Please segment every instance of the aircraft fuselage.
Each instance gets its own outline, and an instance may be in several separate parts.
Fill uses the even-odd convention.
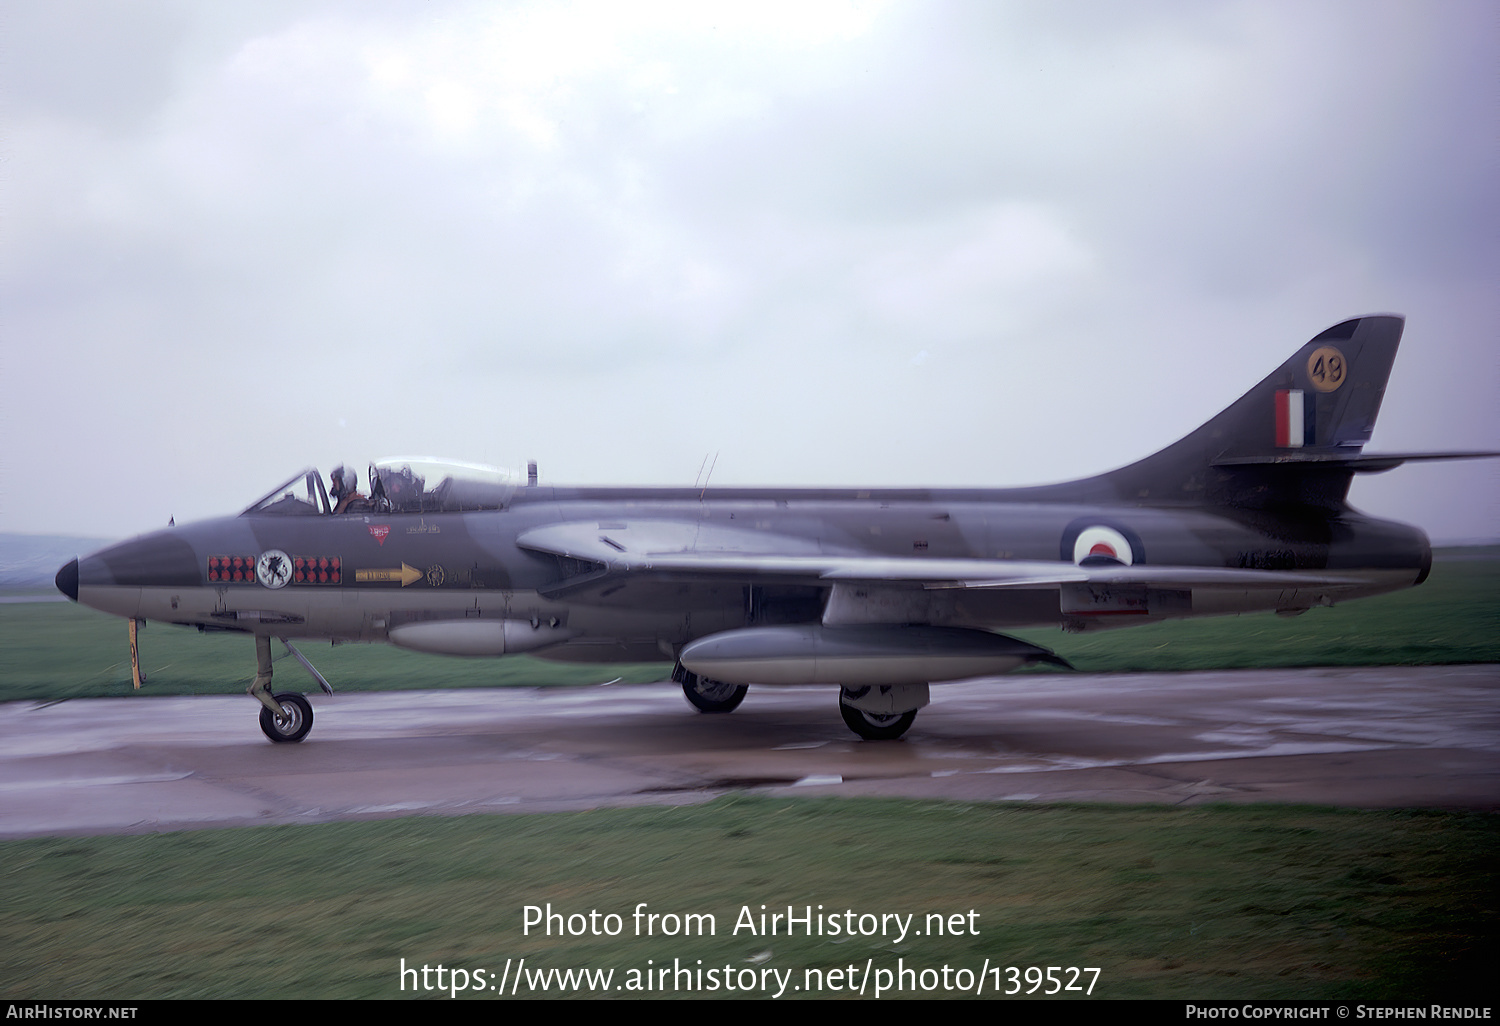
[[[1263,609],[1298,609],[1409,586],[1425,578],[1431,551],[1420,529],[1348,512],[1335,516],[1307,513],[1296,519],[1198,508],[1129,508],[1026,501],[1014,492],[885,490],[829,491],[563,489],[520,488],[508,508],[494,511],[230,517],[173,528],[129,540],[79,562],[77,600],[117,616],[282,636],[385,642],[402,624],[445,619],[537,622],[567,631],[534,648],[561,659],[674,659],[676,650],[698,636],[759,623],[819,622],[831,613],[866,622],[886,620],[875,608],[860,617],[849,590],[814,573],[768,580],[730,573],[708,580],[674,572],[612,576],[605,568],[519,547],[516,539],[530,530],[561,522],[597,525],[606,535],[613,524],[686,523],[765,535],[768,550],[801,555],[930,560],[1004,560],[1071,563],[1078,530],[1101,524],[1128,538],[1136,565],[1350,572],[1348,585],[1307,588],[1145,588],[1145,606],[1093,615],[1069,606],[1058,589],[877,588],[908,600],[897,622],[988,628],[1066,624],[1076,629]],[[264,553],[281,553],[291,562],[285,582],[255,572]]]

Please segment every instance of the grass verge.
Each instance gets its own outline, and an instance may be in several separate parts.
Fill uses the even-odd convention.
[[[1494,815],[1282,807],[1051,807],[731,796],[704,805],[605,810],[570,814],[429,818],[118,837],[41,839],[0,843],[5,914],[0,921],[0,993],[7,997],[399,998],[399,962],[500,973],[509,958],[536,970],[578,967],[615,970],[609,993],[652,964],[790,970],[794,986],[805,983],[804,970],[846,967],[982,970],[983,965],[1099,967],[1095,998],[1308,998],[1464,1002],[1493,998],[1498,823]],[[922,930],[928,914],[961,914],[978,932],[939,936],[763,936],[733,929],[744,906],[757,917],[766,910],[915,914],[911,926]],[[523,936],[523,907],[549,903],[557,913],[619,913],[621,936]],[[713,914],[715,935],[636,937],[630,912],[642,901],[649,912]]]

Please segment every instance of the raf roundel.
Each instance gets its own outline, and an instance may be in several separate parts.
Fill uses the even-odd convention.
[[[286,553],[279,550],[268,550],[260,555],[257,560],[255,569],[257,581],[269,589],[279,589],[288,584],[292,576],[292,561]]]
[[[1134,554],[1130,544],[1120,532],[1112,528],[1103,526],[1091,526],[1080,532],[1073,546],[1073,561],[1077,564],[1090,557],[1101,557],[1114,560],[1126,565],[1133,565]]]

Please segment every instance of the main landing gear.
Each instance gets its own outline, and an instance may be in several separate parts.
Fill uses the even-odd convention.
[[[840,711],[846,726],[865,740],[893,740],[902,736],[914,723],[916,711],[912,710],[901,714],[880,714],[863,711],[840,701]]]
[[[847,727],[864,740],[876,741],[897,739],[903,736],[913,724],[918,710],[930,702],[927,684],[845,687],[840,689],[840,713]],[[673,668],[672,679],[680,684],[687,701],[698,711],[704,713],[728,713],[739,707],[749,687],[703,677],[688,670],[679,663]]]
[[[257,673],[247,692],[263,705],[259,719],[261,729],[272,742],[281,743],[300,742],[311,729],[313,722],[313,709],[303,694],[290,692],[273,694],[270,687],[272,678],[272,661],[269,636],[257,635],[255,639],[257,659]],[[286,638],[280,641],[328,694],[334,693],[330,684]]]
[[[730,713],[741,704],[748,690],[747,685],[736,685],[702,677],[687,670],[679,664],[674,668],[672,679],[680,683],[686,698],[700,713]]]
[[[887,685],[840,688],[840,711],[845,724],[855,733],[865,740],[893,740],[901,737],[913,724],[918,710],[929,702],[928,685]]]

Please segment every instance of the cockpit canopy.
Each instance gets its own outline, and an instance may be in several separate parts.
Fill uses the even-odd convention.
[[[419,513],[495,509],[504,508],[517,486],[516,474],[503,468],[423,457],[390,457],[371,464],[365,481],[361,483],[369,492],[355,492],[344,502],[331,494],[322,474],[312,467],[298,472],[245,509],[241,515],[309,516],[364,513]]]

